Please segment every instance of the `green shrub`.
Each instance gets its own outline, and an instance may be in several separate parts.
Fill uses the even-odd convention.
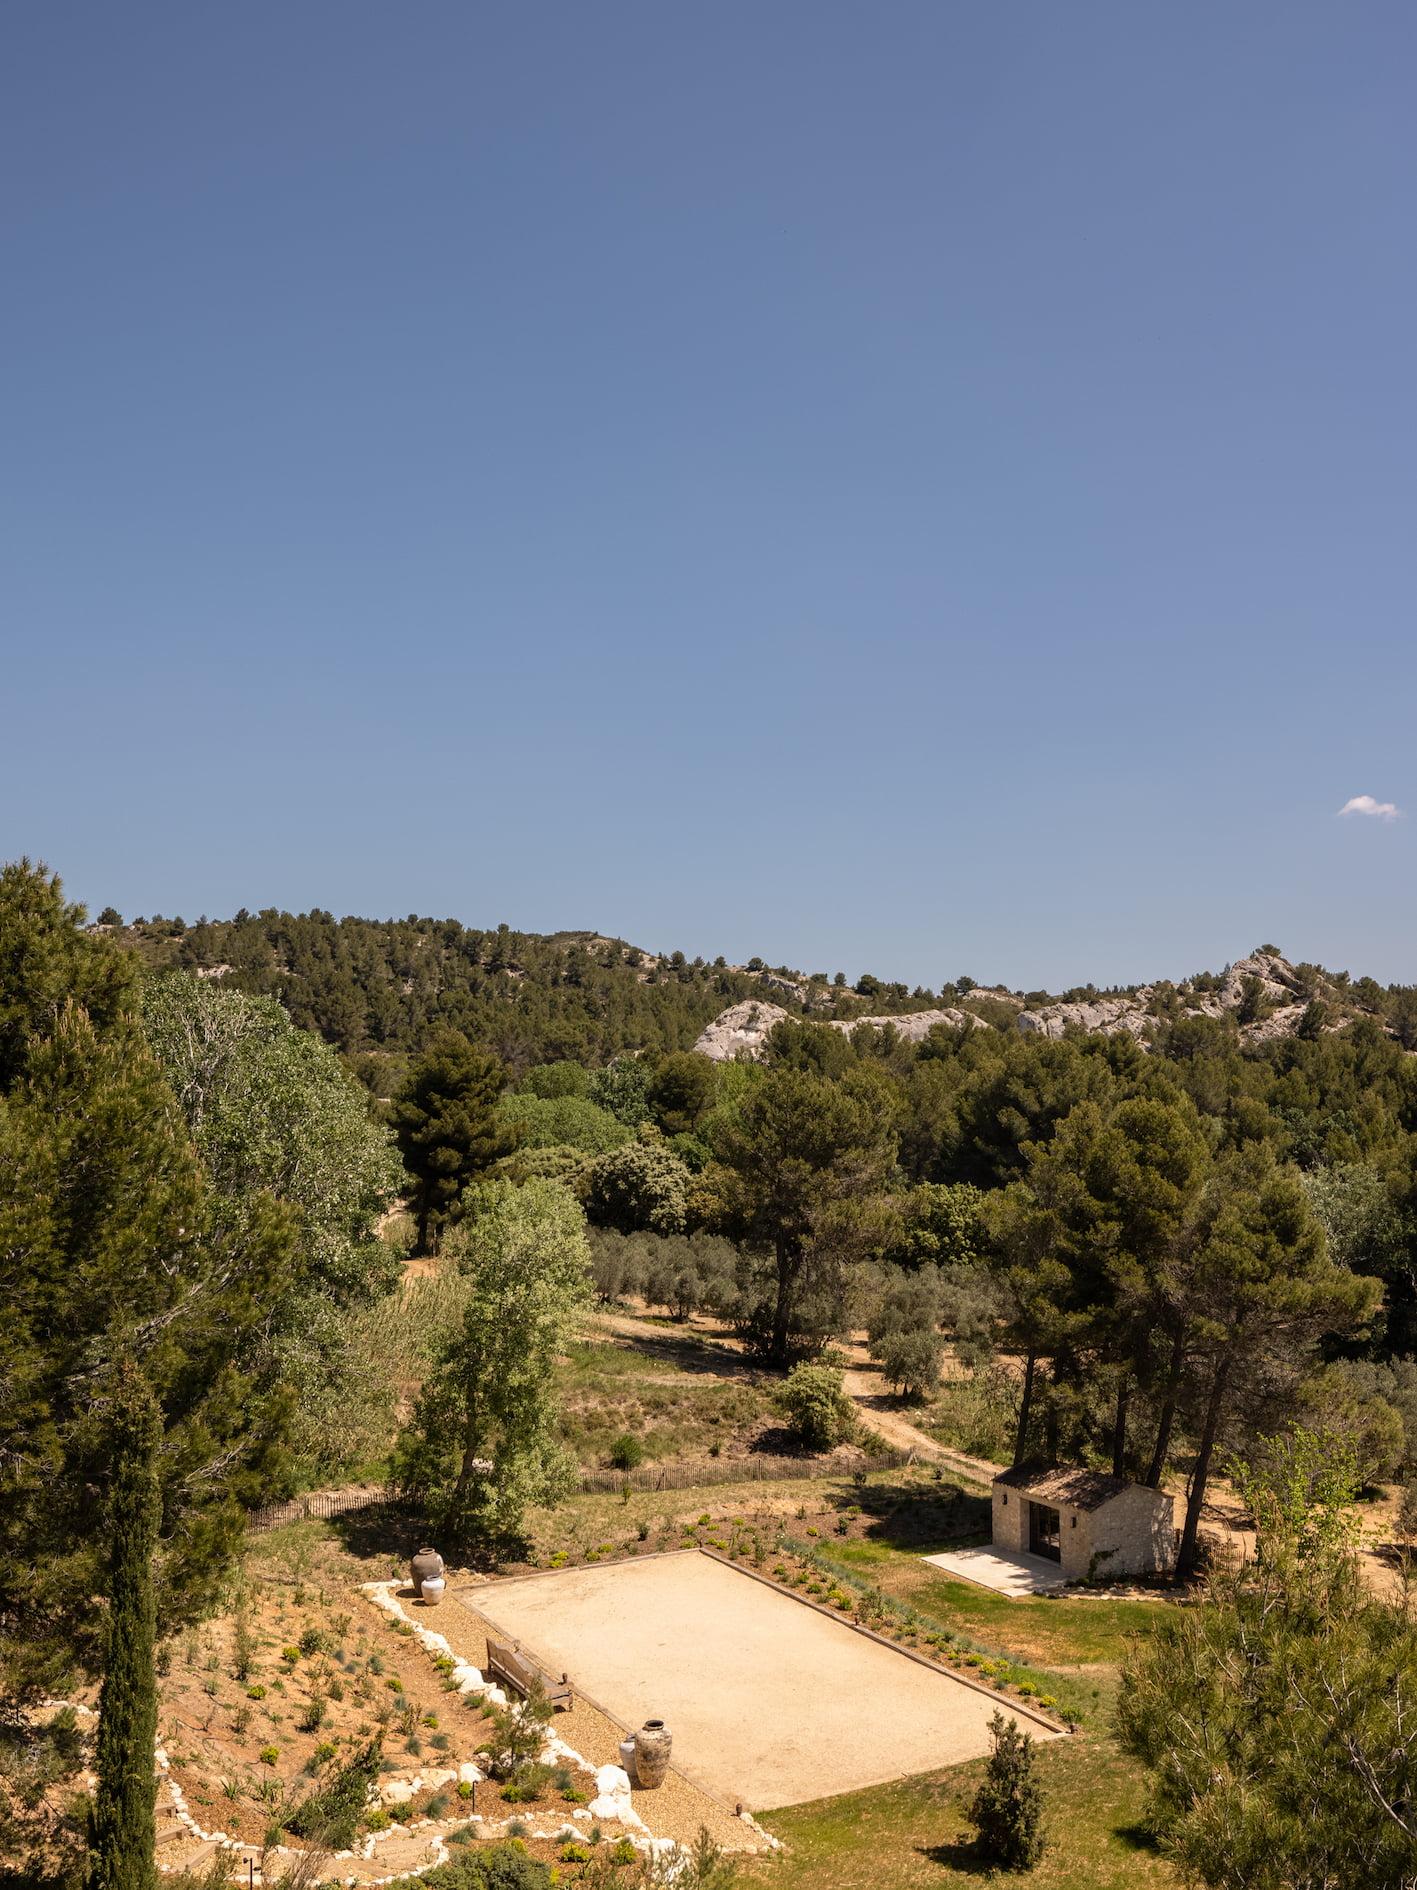
[[[1018,1729],[1017,1722],[995,1711],[989,1726],[993,1746],[984,1777],[967,1815],[977,1831],[976,1846],[985,1863],[1011,1870],[1023,1871],[1033,1868],[1043,1856],[1045,1841],[1042,1825],[1042,1793],[1034,1775],[1032,1739]]]
[[[610,1463],[613,1467],[623,1471],[631,1471],[643,1463],[646,1455],[644,1444],[630,1432],[620,1434],[611,1442],[608,1455]]]
[[[358,1824],[379,1776],[382,1753],[380,1739],[376,1736],[330,1778],[286,1819],[286,1829],[335,1850],[348,1849],[352,1844]]]
[[[535,1802],[545,1795],[552,1778],[552,1767],[537,1761],[522,1764],[503,1787],[501,1794],[504,1801],[512,1804]]]
[[[806,1449],[816,1451],[828,1450],[852,1437],[856,1426],[855,1408],[843,1388],[843,1372],[831,1366],[805,1363],[794,1366],[779,1394],[779,1403],[793,1437]]]

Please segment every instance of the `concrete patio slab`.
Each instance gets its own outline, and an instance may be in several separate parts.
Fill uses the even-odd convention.
[[[1058,1563],[1036,1556],[981,1547],[923,1556],[922,1560],[950,1575],[986,1587],[1015,1600],[1063,1589],[1065,1583]]]

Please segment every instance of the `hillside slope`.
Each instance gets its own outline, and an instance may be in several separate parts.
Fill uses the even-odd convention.
[[[1417,988],[1389,987],[1290,961],[1269,945],[1215,973],[1112,991],[1017,992],[960,981],[933,992],[863,975],[856,987],[752,960],[745,966],[650,952],[591,930],[543,935],[414,916],[401,920],[338,919],[319,909],[297,915],[270,910],[192,924],[156,917],[125,924],[109,913],[107,927],[154,967],[178,967],[280,999],[295,1020],[353,1056],[395,1061],[419,1047],[435,1029],[449,1025],[497,1051],[515,1070],[562,1057],[599,1065],[619,1054],[697,1049],[716,1059],[758,1055],[772,1025],[784,1017],[807,1017],[843,1028],[890,1025],[915,1042],[936,1025],[1003,1028],[1055,1038],[1075,1029],[1128,1033],[1146,1044],[1179,1019],[1233,1019],[1246,1040],[1341,1028],[1358,1015],[1372,1016],[1408,1049],[1417,1049]]]

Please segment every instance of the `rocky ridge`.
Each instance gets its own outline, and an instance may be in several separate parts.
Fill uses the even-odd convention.
[[[748,1000],[727,1008],[706,1027],[694,1045],[695,1051],[717,1061],[743,1057],[754,1059],[761,1054],[768,1035],[778,1023],[797,1014],[767,1001]],[[827,1021],[827,1027],[848,1033],[862,1027],[893,1027],[904,1040],[918,1043],[937,1025],[989,1028],[985,1021],[969,1012],[953,1008],[938,1008],[894,1015],[869,1016]]]
[[[1308,967],[1301,973],[1278,952],[1263,948],[1231,964],[1221,977],[1144,985],[1128,992],[1046,1004],[1018,1011],[1015,1027],[1022,1033],[1058,1039],[1073,1031],[1128,1034],[1146,1047],[1163,1023],[1187,1017],[1217,1019],[1248,1014],[1238,1030],[1243,1041],[1260,1042],[1293,1034],[1315,998],[1330,1008],[1323,1029],[1342,1029],[1351,1019],[1352,1005],[1334,984]],[[711,1059],[757,1058],[776,1023],[798,1014],[769,1001],[749,1000],[728,1007],[703,1030],[694,1048]],[[850,1033],[861,1026],[892,1027],[907,1041],[920,1042],[934,1026],[992,1028],[983,1018],[959,1008],[936,1008],[893,1015],[831,1020],[829,1027]],[[1012,993],[976,989],[972,996],[1019,1002]]]

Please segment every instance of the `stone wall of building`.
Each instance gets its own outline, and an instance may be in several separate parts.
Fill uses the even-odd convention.
[[[1174,1564],[1176,1546],[1173,1498],[1137,1484],[1092,1510],[1040,1499],[1058,1511],[1062,1577],[1075,1582],[1168,1570]],[[1003,1553],[1030,1553],[1029,1492],[995,1484],[992,1491],[992,1544]]]
[[[1096,1579],[1169,1570],[1174,1564],[1176,1549],[1173,1499],[1168,1495],[1139,1485],[1116,1497],[1084,1519],[1089,1527],[1076,1533],[1087,1536],[1088,1550],[1076,1575],[1068,1570],[1071,1579],[1087,1579],[1090,1569]]]
[[[1028,1499],[1024,1493],[995,1484],[992,1488],[992,1534],[993,1546],[1006,1553],[1028,1552]]]

